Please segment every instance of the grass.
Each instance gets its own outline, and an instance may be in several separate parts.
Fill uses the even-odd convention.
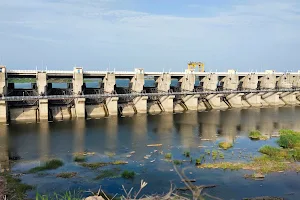
[[[109,157],[113,157],[117,154],[116,153],[112,152],[105,151],[107,152],[104,152],[105,155]]]
[[[166,153],[165,155],[165,159],[171,159],[172,158],[172,154],[170,153]]]
[[[77,172],[63,172],[56,175],[56,177],[58,177],[66,179],[74,177],[77,175]]]
[[[210,153],[210,150],[206,149],[205,152],[206,154],[210,155],[211,151]]]
[[[200,157],[196,159],[196,163],[194,164],[198,165],[202,165],[201,164],[203,161],[205,157],[205,155],[201,155]]]
[[[233,144],[229,142],[223,141],[225,142],[220,142],[218,146],[224,150],[226,150],[234,146],[233,145]]]
[[[249,133],[249,138],[253,140],[266,140],[267,138],[267,137],[262,135],[260,131],[256,130],[254,130]]]
[[[6,195],[7,199],[14,199],[21,200],[25,199],[26,195],[26,191],[34,189],[34,187],[30,185],[25,184],[21,182],[21,179],[13,177],[11,174],[7,173],[0,173],[0,176],[3,177],[6,183],[5,185],[6,187],[6,191],[4,191],[4,195]]]
[[[127,161],[117,160],[112,162],[109,164],[116,165],[121,165],[128,164],[128,162]]]
[[[28,171],[30,173],[36,173],[41,171],[50,170],[56,169],[62,166],[63,166],[63,162],[61,160],[53,159],[54,160],[47,161],[44,165],[33,168]]]
[[[300,148],[300,132],[298,132],[291,130],[285,129],[283,129],[279,131],[280,135],[279,139],[277,140],[277,144],[282,147],[287,149]]]
[[[80,192],[73,191],[75,192],[68,191],[63,194],[59,194],[55,193],[51,196],[47,195],[42,195],[38,193],[36,193],[36,197],[35,200],[82,200],[83,198],[82,193]]]
[[[113,178],[118,177],[120,173],[120,169],[119,168],[115,168],[113,169],[105,170],[101,171],[99,175],[94,178],[94,180],[98,180],[108,178]]]
[[[129,179],[133,179],[135,176],[135,172],[134,171],[130,171],[126,170],[124,171],[123,171],[121,175],[123,177],[121,178]]]
[[[187,151],[185,152],[184,153],[185,158],[186,157],[190,157],[190,153],[191,152]]]
[[[110,165],[108,164],[110,163],[102,162],[98,162],[94,163],[81,163],[80,165],[84,167],[86,167],[92,169],[96,169],[102,167]]]
[[[218,156],[218,151],[216,150],[212,150],[211,154],[214,161],[215,160],[216,160]]]
[[[110,162],[103,162],[87,163],[85,162],[80,164],[81,166],[86,167],[91,169],[95,169],[106,166],[111,165],[121,165],[128,164],[128,162],[127,161],[117,160],[116,161]]]
[[[75,155],[74,158],[74,162],[85,162],[86,161],[86,157],[83,155]]]

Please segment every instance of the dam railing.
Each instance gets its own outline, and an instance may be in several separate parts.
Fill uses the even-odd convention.
[[[271,89],[249,90],[238,90],[206,91],[189,91],[171,92],[173,91],[166,92],[144,93],[146,92],[138,93],[133,93],[121,94],[113,93],[95,94],[67,95],[50,95],[28,96],[4,96],[0,97],[0,100],[11,101],[16,101],[35,100],[46,99],[50,100],[69,99],[85,98],[90,99],[106,98],[115,97],[128,97],[149,96],[160,96],[181,95],[199,95],[220,94],[224,94],[224,95],[240,93],[255,93],[282,92],[293,92],[300,91],[300,88],[287,88],[283,89]]]

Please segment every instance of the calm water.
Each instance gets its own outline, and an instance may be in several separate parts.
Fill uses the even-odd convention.
[[[78,120],[48,123],[14,124],[0,126],[0,160],[2,168],[8,165],[7,156],[22,158],[9,166],[13,173],[24,173],[31,168],[50,158],[58,158],[64,161],[64,166],[56,170],[50,170],[43,174],[25,174],[21,176],[22,181],[35,186],[40,193],[62,192],[68,190],[93,190],[97,191],[100,185],[109,193],[122,193],[122,184],[127,188],[134,187],[138,189],[141,178],[148,182],[147,187],[143,190],[144,194],[165,193],[170,189],[170,180],[178,187],[184,186],[177,174],[172,170],[174,165],[163,160],[164,156],[158,152],[166,153],[171,152],[175,159],[185,159],[182,152],[190,150],[192,158],[196,158],[203,154],[205,149],[216,149],[219,141],[225,140],[234,142],[234,148],[224,152],[226,160],[248,160],[248,155],[258,155],[257,150],[261,145],[268,144],[275,145],[276,138],[265,141],[251,141],[247,137],[249,131],[257,129],[268,135],[275,133],[280,129],[285,128],[300,130],[300,107],[284,107],[280,108],[247,109],[243,110],[236,109],[224,111],[196,112],[177,114],[147,115],[139,115],[124,118],[114,117],[91,120]],[[268,174],[264,181],[245,180],[243,174],[250,173],[244,170],[238,171],[231,171],[200,169],[187,162],[178,168],[186,168],[187,177],[197,180],[195,185],[210,184],[218,184],[216,188],[205,190],[210,194],[226,199],[240,199],[244,197],[249,197],[266,195],[283,196],[289,199],[300,199],[300,176],[294,172]],[[129,165],[119,166],[122,170],[127,169],[134,170],[137,174],[133,180],[125,180],[121,178],[98,180],[93,180],[101,170],[112,167],[110,166],[93,170],[81,166],[73,162],[73,153],[85,151],[95,152],[95,155],[88,157],[88,162],[94,162],[118,160],[127,160]],[[78,172],[77,177],[69,179],[56,178],[56,173],[67,172]],[[161,143],[163,147],[146,147],[146,144]],[[116,156],[109,158],[106,152],[115,152]],[[241,150],[246,158],[237,158]],[[125,157],[132,151],[137,151],[129,158]],[[34,197],[35,191],[28,193],[30,197]],[[143,157],[146,155],[152,155],[148,160]],[[208,156],[205,162],[213,162]]]

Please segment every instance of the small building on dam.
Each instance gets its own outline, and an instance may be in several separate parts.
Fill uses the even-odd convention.
[[[300,73],[283,73],[270,70],[263,72],[237,72],[233,70],[226,72],[196,72],[190,69],[183,72],[146,72],[142,69],[136,69],[130,72],[86,71],[79,67],[74,68],[73,71],[7,70],[5,66],[0,66],[0,122],[4,122],[16,120],[31,120],[35,121],[46,120],[62,120],[74,118],[98,118],[119,115],[129,115],[141,113],[182,112],[190,110],[199,111],[218,109],[296,105],[300,104]]]

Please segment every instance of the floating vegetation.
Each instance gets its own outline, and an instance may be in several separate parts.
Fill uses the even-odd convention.
[[[223,141],[225,142],[220,142],[218,146],[224,150],[226,150],[234,146],[233,145],[233,144],[229,142]]]
[[[176,165],[181,165],[183,162],[180,160],[173,160],[173,163]]]
[[[116,165],[121,165],[128,164],[128,162],[127,161],[117,160],[112,162],[109,164]]]
[[[94,178],[94,180],[98,180],[108,178],[115,178],[119,176],[120,175],[120,171],[122,171],[118,168],[113,168],[115,169],[102,170],[99,175]]]
[[[122,172],[121,177],[127,179],[133,179],[135,176],[135,172],[134,171],[130,171],[126,170]]]
[[[75,177],[77,174],[77,172],[64,172],[57,174],[56,177],[64,178],[65,179]]]
[[[63,162],[61,160],[53,159],[54,160],[47,161],[44,165],[33,168],[28,171],[30,173],[34,173],[47,170],[51,170],[56,169],[62,166],[63,166]]]
[[[128,164],[128,162],[126,161],[116,160],[118,161],[108,162],[103,162],[87,163],[82,163],[80,164],[81,166],[93,169],[95,169],[106,166],[111,165],[121,165]]]
[[[171,159],[172,158],[172,154],[170,153],[166,153],[165,155],[165,159]]]
[[[249,179],[259,180],[263,180],[265,177],[265,175],[261,173],[255,173],[251,174],[246,174],[245,173],[244,178]]]
[[[216,150],[212,150],[211,154],[213,159],[213,160],[217,159],[218,155],[218,151]]]
[[[249,138],[253,140],[267,140],[267,137],[262,135],[260,131],[256,130],[254,130],[249,133]]]
[[[148,144],[147,147],[157,147],[162,146],[162,144]]]
[[[80,164],[81,166],[86,167],[92,169],[96,169],[102,167],[110,165],[108,164],[110,163],[102,162],[97,162],[93,163],[82,163]]]
[[[81,156],[79,155],[83,156],[86,156],[95,155],[95,152],[90,152],[86,151],[84,152],[78,152],[74,153],[74,156]]]
[[[210,155],[210,153],[211,153],[209,149],[206,149],[205,152],[206,154]]]
[[[190,157],[190,152],[189,151],[185,151],[184,154],[185,157]]]
[[[205,157],[205,155],[201,155],[200,157],[196,159],[196,163],[194,164],[198,165],[201,165]]]
[[[117,154],[114,152],[106,152],[108,151],[104,152],[105,155],[109,157],[113,157]]]

